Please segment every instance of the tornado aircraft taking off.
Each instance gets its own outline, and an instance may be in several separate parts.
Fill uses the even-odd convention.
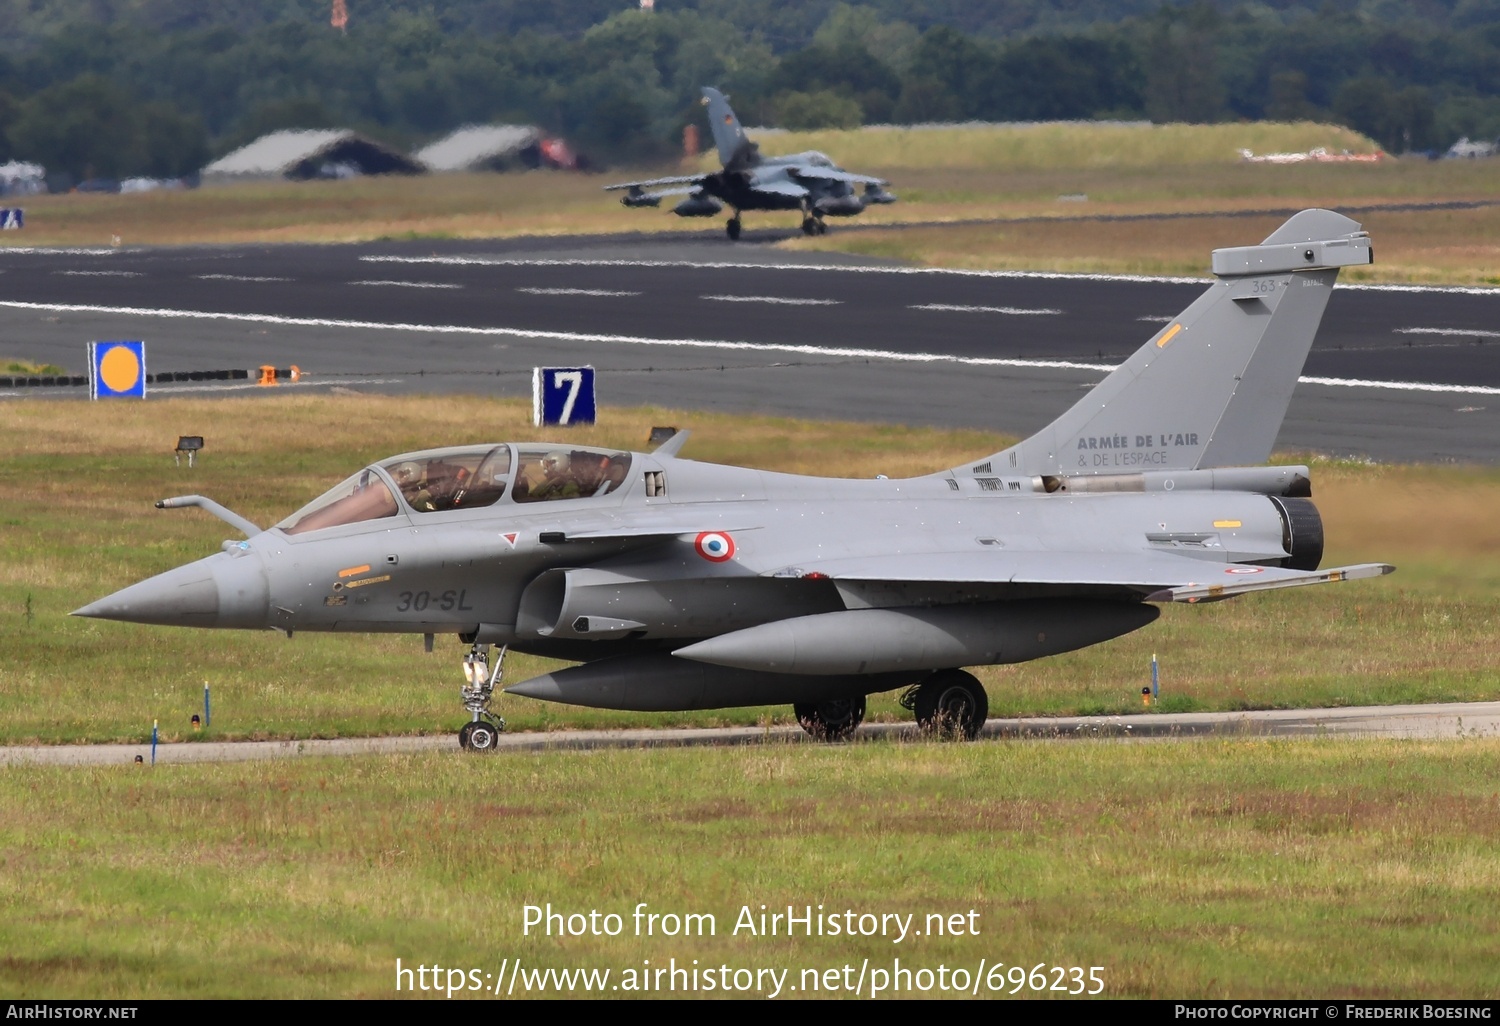
[[[921,726],[972,739],[984,724],[989,700],[966,666],[1021,662],[1102,642],[1150,624],[1163,603],[1214,601],[1252,592],[1383,575],[1394,568],[1376,563],[1320,570],[1324,532],[1304,466],[1265,466],[1340,267],[1371,262],[1370,238],[1349,218],[1316,208],[1294,216],[1258,245],[1213,252],[1214,280],[1200,297],[1052,424],[1008,449],[930,475],[900,480],[805,477],[684,460],[682,432],[649,454],[533,441],[432,449],[376,461],[267,530],[197,495],[161,501],[158,506],[202,506],[247,535],[210,556],[125,588],[76,611],[76,615],[151,624],[228,628],[457,635],[464,645],[465,748],[491,748],[503,723],[489,711],[508,649],[579,663],[503,688],[530,698],[615,709],[682,710],[788,703],[813,736],[841,740],[860,724],[868,694],[897,689]]]
[[[802,210],[802,230],[811,236],[826,232],[825,216],[852,216],[862,212],[867,204],[890,204],[897,198],[883,188],[889,183],[879,178],[851,173],[838,168],[827,155],[814,151],[774,158],[761,157],[757,145],[747,137],[725,96],[710,86],[701,89],[722,169],[710,174],[661,178],[606,186],[606,190],[628,190],[621,202],[628,207],[657,206],[666,195],[686,195],[674,208],[676,215],[688,217],[712,217],[728,205],[733,212],[725,227],[731,241],[740,238],[742,210]],[[865,187],[862,195],[854,191],[857,184]]]

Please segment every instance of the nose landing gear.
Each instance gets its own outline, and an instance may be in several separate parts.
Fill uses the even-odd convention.
[[[458,739],[462,749],[477,752],[492,751],[497,745],[500,732],[504,729],[505,721],[491,713],[489,708],[495,687],[502,679],[506,646],[501,646],[492,672],[488,660],[488,647],[475,643],[462,661],[466,682],[460,689],[465,708],[473,718],[458,731]]]

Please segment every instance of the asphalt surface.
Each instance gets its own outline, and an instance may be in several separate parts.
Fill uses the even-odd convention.
[[[1131,740],[1176,740],[1235,737],[1380,737],[1446,739],[1500,736],[1500,702],[1379,707],[1191,714],[1169,714],[988,720],[983,738],[1045,740],[1104,738]],[[797,726],[769,728],[651,729],[501,734],[496,752],[745,745],[771,743],[817,744]],[[231,762],[315,756],[339,756],[444,751],[465,756],[453,735],[265,742],[195,742],[158,745],[154,760],[161,763]],[[146,763],[153,759],[150,745],[0,746],[0,765],[133,765],[137,755]],[[874,724],[861,727],[854,741],[921,739],[912,724]]]
[[[928,271],[829,254],[790,255],[764,245],[782,232],[750,233],[738,246],[707,230],[691,235],[266,247],[44,251],[0,250],[0,319],[4,353],[81,370],[86,341],[143,337],[151,371],[300,366],[308,387],[529,396],[532,366],[587,364],[600,369],[600,402],[986,428],[1026,435],[1049,421],[1203,291],[1204,281]],[[1500,289],[1336,289],[1277,448],[1390,461],[1495,462],[1500,429]],[[158,395],[204,388],[187,384],[157,388]],[[1225,238],[1225,246],[1257,242],[1257,238]]]

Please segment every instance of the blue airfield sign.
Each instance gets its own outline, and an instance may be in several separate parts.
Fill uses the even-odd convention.
[[[595,370],[591,366],[566,368],[534,367],[533,382],[533,421],[535,426],[548,426],[593,425],[596,419]]]
[[[90,398],[146,398],[146,371],[144,341],[106,341],[88,343]]]

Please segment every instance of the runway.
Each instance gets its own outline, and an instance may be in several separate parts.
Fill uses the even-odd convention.
[[[1049,421],[1203,291],[1201,280],[928,270],[825,254],[799,255],[707,237],[622,236],[469,242],[395,242],[340,246],[42,251],[0,250],[0,314],[9,353],[81,371],[86,341],[144,337],[151,371],[299,365],[309,386],[528,396],[533,365],[589,363],[600,369],[600,402],[986,428],[1024,435]],[[1500,289],[1341,287],[1335,291],[1277,448],[1390,461],[1493,462],[1500,429]],[[162,386],[157,394],[178,394],[199,386]]]
[[[1052,740],[1110,738],[1124,740],[1176,740],[1245,737],[1363,737],[1450,739],[1500,736],[1500,702],[1189,714],[1158,714],[989,720],[981,736],[989,740]],[[635,729],[501,734],[496,752],[751,745],[756,744],[818,744],[796,725],[768,728]],[[259,742],[195,742],[158,745],[155,760],[164,764],[253,761],[271,759],[447,751],[465,757],[486,758],[461,751],[454,735]],[[0,746],[0,765],[133,765],[137,756],[148,762],[152,757],[150,745]],[[926,743],[911,723],[863,725],[852,743],[883,741]]]

